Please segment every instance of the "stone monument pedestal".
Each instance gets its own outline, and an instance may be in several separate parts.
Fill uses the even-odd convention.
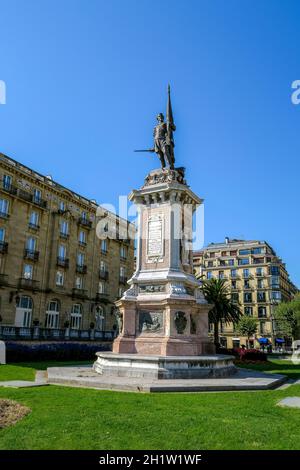
[[[151,171],[140,190],[134,190],[128,198],[135,203],[138,211],[137,254],[136,271],[128,282],[130,287],[116,304],[119,327],[119,335],[113,343],[113,353],[98,353],[94,368],[99,374],[138,377],[173,378],[219,377],[232,374],[235,370],[231,357],[218,356],[214,355],[214,345],[208,335],[208,312],[210,307],[205,300],[199,288],[199,282],[193,274],[192,247],[193,232],[192,227],[193,214],[202,201],[191,191],[184,178],[184,168],[162,169]]]
[[[152,379],[156,380],[159,379],[163,380],[168,379],[192,379],[215,378],[227,377],[235,373],[236,369],[233,363],[233,357],[220,355],[186,356],[162,356],[135,354],[122,354],[99,352],[97,355],[97,360],[94,365],[94,370],[99,373],[105,376]]]

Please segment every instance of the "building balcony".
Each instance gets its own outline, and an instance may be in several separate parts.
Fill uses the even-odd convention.
[[[120,276],[119,279],[119,283],[123,285],[126,285],[127,283],[127,277],[123,276]]]
[[[68,268],[69,266],[69,260],[68,258],[58,257],[57,258],[57,266],[65,268]]]
[[[30,229],[35,230],[35,231],[40,229],[40,226],[37,224],[29,222],[28,226]]]
[[[46,208],[47,206],[47,201],[43,200],[42,198],[38,198],[33,195],[32,196],[32,201],[30,201],[34,204],[40,206],[38,207]]]
[[[0,241],[0,253],[3,254],[7,253],[8,249],[8,243],[4,241]]]
[[[100,292],[96,293],[95,301],[98,302],[107,301],[109,298],[109,294],[107,292],[99,293]]]
[[[17,187],[10,184],[4,183],[3,181],[3,184],[2,189],[8,193],[12,195],[16,195],[17,193],[18,188]]]
[[[8,275],[2,274],[0,274],[0,287],[4,286],[8,286]]]
[[[47,206],[47,201],[46,201],[41,198],[33,196],[35,195],[17,187],[10,184],[3,184],[2,187],[3,190],[12,195],[14,195],[28,202],[30,202],[39,206],[39,207],[46,208]]]
[[[102,280],[108,280],[109,278],[109,272],[105,270],[101,270],[100,268],[99,273],[99,278]]]
[[[34,290],[32,291],[38,290],[39,286],[39,281],[32,279],[23,278],[19,278],[18,284],[18,288],[21,289]]]
[[[39,251],[32,250],[28,249],[25,249],[24,252],[24,259],[34,261],[38,261],[39,257]]]
[[[60,232],[60,238],[65,239],[63,240],[68,240],[69,238],[69,233],[64,232]]]
[[[260,258],[253,258],[253,260],[252,264],[256,265],[259,264],[264,264],[265,262],[265,260]]]
[[[80,241],[78,241],[79,246],[83,247],[84,249],[87,245],[87,242],[83,241],[78,240]]]
[[[91,229],[92,225],[92,221],[86,218],[82,217],[81,216],[78,220],[78,225],[80,225],[86,228]]]
[[[1,212],[0,210],[0,218],[4,219],[8,219],[9,217],[9,213],[5,212]]]
[[[16,195],[20,198],[26,201],[34,204],[42,208],[46,208],[47,206],[47,201],[43,200],[42,198],[36,197],[33,194],[18,188],[17,191]]]
[[[86,299],[88,297],[87,294],[87,290],[81,288],[77,288],[77,287],[72,289],[72,298]]]
[[[87,266],[85,265],[81,265],[77,264],[76,267],[76,272],[82,274],[86,274],[87,272]]]

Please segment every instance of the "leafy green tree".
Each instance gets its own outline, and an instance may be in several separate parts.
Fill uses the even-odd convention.
[[[247,338],[247,348],[249,348],[249,343],[250,337],[251,337],[256,334],[257,328],[257,323],[256,319],[248,316],[243,316],[241,318],[236,326],[236,330],[240,335],[248,337]]]
[[[227,324],[231,322],[235,324],[238,322],[242,314],[238,304],[232,301],[230,291],[226,284],[226,280],[222,279],[212,279],[208,280],[201,280],[202,284],[201,288],[204,296],[208,303],[212,306],[209,312],[209,322],[214,325],[214,342],[216,347],[219,347],[219,325],[221,321]]]
[[[278,305],[275,309],[274,314],[275,328],[276,334],[284,337],[288,337],[292,338],[292,340],[300,338],[300,294],[297,294],[293,300],[289,302],[283,302]]]

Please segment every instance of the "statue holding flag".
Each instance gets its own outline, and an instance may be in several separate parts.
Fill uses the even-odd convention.
[[[136,150],[136,152],[155,152],[158,156],[160,160],[162,168],[166,168],[166,163],[170,164],[169,165],[170,169],[174,169],[175,160],[174,153],[174,145],[173,133],[176,129],[173,119],[173,115],[172,110],[170,94],[170,84],[168,87],[168,99],[167,106],[166,123],[164,120],[164,116],[161,112],[157,116],[158,124],[155,126],[153,134],[154,138],[154,148],[146,150]]]

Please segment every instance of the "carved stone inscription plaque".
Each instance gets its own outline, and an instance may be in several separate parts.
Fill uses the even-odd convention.
[[[148,227],[147,250],[147,255],[150,257],[161,256],[163,253],[163,218],[162,214],[157,214],[149,216],[148,221]]]

